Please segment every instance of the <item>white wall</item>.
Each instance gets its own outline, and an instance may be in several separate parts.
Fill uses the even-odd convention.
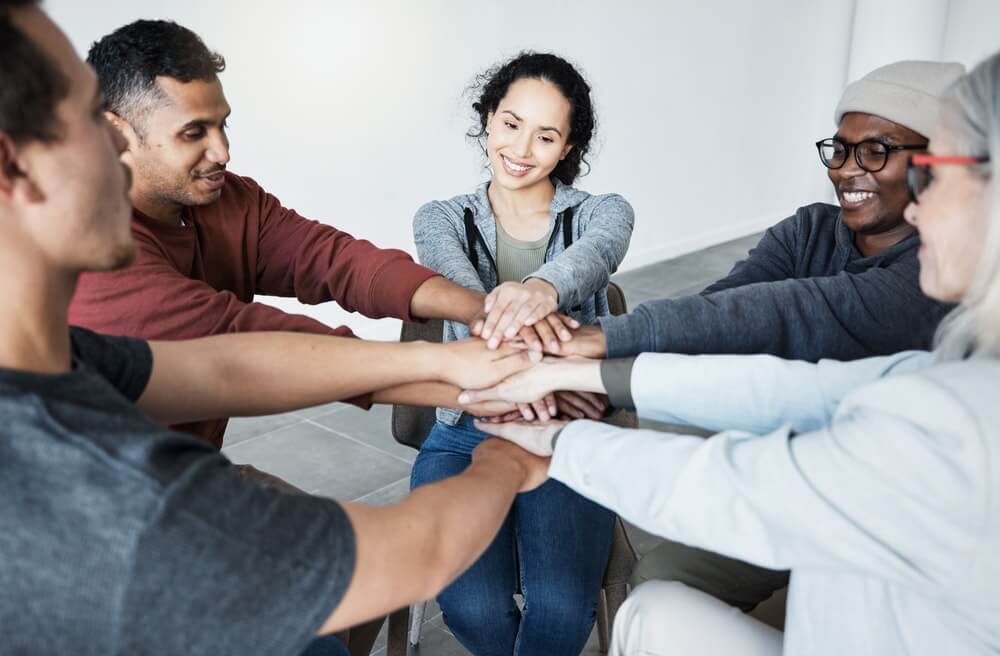
[[[502,4],[439,0],[342,0],[335,2],[292,0],[283,4],[184,0],[108,0],[96,5],[75,0],[49,0],[45,5],[82,52],[94,39],[135,18],[171,18],[192,28],[228,59],[222,79],[232,107],[233,170],[254,177],[292,208],[383,245],[413,250],[410,223],[414,210],[425,201],[465,192],[485,178],[478,149],[463,137],[471,119],[461,92],[476,72],[523,48],[556,51],[580,65],[593,85],[600,123],[592,173],[578,183],[591,192],[619,191],[634,204],[638,219],[626,270],[759,230],[792,213],[801,204],[829,197],[828,184],[811,143],[833,131],[832,112],[847,77],[856,19],[855,0],[650,0],[616,4],[597,0],[509,0]],[[992,37],[979,17],[991,0],[952,0],[944,50],[976,58],[990,51]],[[310,308],[286,300],[275,303],[329,322],[348,323],[366,337],[393,338],[398,325],[350,317],[332,305]],[[946,0],[912,0],[927,12]],[[976,46],[963,37],[970,25],[977,28]],[[891,21],[880,32],[894,34]]]

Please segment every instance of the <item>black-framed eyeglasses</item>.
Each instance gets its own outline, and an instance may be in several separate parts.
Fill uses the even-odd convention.
[[[907,172],[907,183],[911,198],[914,203],[918,202],[918,197],[930,185],[933,180],[931,165],[939,165],[948,164],[969,166],[989,162],[990,158],[986,156],[938,156],[926,154],[912,156],[908,159]]]
[[[829,169],[838,169],[844,166],[852,149],[855,160],[859,167],[865,171],[874,173],[880,171],[886,166],[890,154],[895,151],[914,150],[923,150],[927,149],[927,144],[893,145],[873,138],[856,143],[849,143],[837,137],[833,137],[815,142],[822,164]]]

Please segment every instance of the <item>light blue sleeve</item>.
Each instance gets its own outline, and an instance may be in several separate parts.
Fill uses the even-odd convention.
[[[594,422],[575,421],[562,431],[550,468],[549,475],[649,532],[773,569],[835,569],[931,587],[953,584],[975,551],[988,512],[989,446],[973,415],[952,392],[917,374],[878,382],[846,400],[829,426],[794,437],[787,427],[762,436],[732,431],[704,439],[645,430],[623,429]]]
[[[826,360],[816,363],[783,360],[772,356],[643,354],[638,357],[632,369],[631,392],[638,416],[658,421],[693,426],[713,431],[735,429],[756,433],[766,433],[787,425],[795,432],[814,430],[828,424],[838,403],[850,392],[866,384],[891,375],[919,370],[930,365],[934,358],[927,351],[909,351],[890,356],[870,358],[849,362]]]

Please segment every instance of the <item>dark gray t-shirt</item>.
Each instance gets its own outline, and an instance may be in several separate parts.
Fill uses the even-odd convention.
[[[242,481],[224,456],[205,442],[161,428],[133,406],[149,380],[153,357],[145,341],[108,337],[73,328],[74,372],[50,376],[0,369],[0,633],[0,654],[92,654],[97,655],[300,654],[340,601],[352,576],[355,558],[354,532],[342,508],[336,502],[303,495],[287,495]]]

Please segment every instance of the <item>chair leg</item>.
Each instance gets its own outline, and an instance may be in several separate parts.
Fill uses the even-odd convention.
[[[611,631],[614,625],[614,621],[618,611],[625,601],[628,593],[627,583],[610,585],[603,589],[600,598],[598,613],[598,621],[599,643],[601,651],[606,653],[610,644]]]
[[[377,637],[385,618],[380,618],[367,623],[353,627],[349,632],[349,636],[346,645],[351,656],[369,656],[376,641]]]
[[[407,656],[407,628],[409,621],[410,607],[404,607],[389,615],[388,622],[387,641],[386,656]]]
[[[416,646],[419,644],[425,614],[426,602],[420,602],[412,606],[410,610],[411,617],[409,631],[409,644]]]

